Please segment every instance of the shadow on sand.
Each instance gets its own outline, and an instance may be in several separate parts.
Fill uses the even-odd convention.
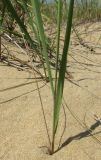
[[[100,126],[98,125],[101,125],[101,121],[99,120],[98,120],[93,124],[92,124],[90,128],[85,131],[78,134],[74,136],[70,137],[64,142],[62,144],[55,152],[55,153],[61,149],[66,146],[74,140],[79,140],[86,137],[93,136],[91,135],[96,128]],[[99,133],[100,133],[100,132],[99,131]]]

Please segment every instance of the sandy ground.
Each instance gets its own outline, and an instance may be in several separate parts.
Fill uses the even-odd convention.
[[[33,75],[27,72],[23,71],[19,71],[15,68],[6,65],[0,62],[0,160],[76,160],[101,160],[101,125],[97,126],[97,122],[94,118],[94,114],[101,118],[101,41],[100,39],[101,31],[96,30],[96,27],[101,27],[101,23],[97,23],[92,27],[92,25],[88,26],[86,35],[81,35],[87,43],[91,46],[96,46],[94,49],[95,52],[92,52],[88,49],[75,42],[75,44],[71,46],[71,53],[68,60],[69,62],[69,67],[68,69],[71,73],[73,77],[72,79],[73,83],[69,81],[65,81],[64,97],[65,101],[69,108],[69,109],[65,106],[65,110],[66,115],[65,117],[64,112],[61,108],[60,124],[56,138],[55,147],[58,147],[60,137],[63,131],[64,127],[65,118],[66,118],[66,126],[64,135],[61,142],[62,148],[57,152],[53,155],[46,154],[46,150],[44,146],[48,146],[48,141],[44,121],[41,107],[37,90],[36,84],[34,79],[25,79],[30,77],[34,77]],[[46,85],[44,81],[39,81],[40,91],[42,98],[47,121],[48,125],[49,134],[51,135],[52,125],[52,99],[50,91],[49,84]],[[81,124],[85,123],[88,128],[93,128],[92,136],[87,132],[87,128]],[[82,26],[82,33],[84,32],[84,28]],[[25,84],[27,85],[18,86],[21,84]],[[92,28],[95,29],[92,33]],[[10,88],[14,86],[17,88]],[[79,27],[78,30],[79,33]]]

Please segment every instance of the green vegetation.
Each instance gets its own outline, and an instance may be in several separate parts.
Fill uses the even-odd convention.
[[[53,154],[55,151],[54,147],[57,130],[59,123],[59,119],[62,101],[64,88],[64,84],[65,76],[67,61],[69,47],[72,25],[72,20],[74,24],[76,24],[78,20],[79,22],[83,21],[85,22],[92,21],[96,20],[96,21],[101,19],[101,11],[99,6],[98,5],[97,1],[90,1],[89,3],[86,1],[82,1],[82,3],[77,5],[76,3],[74,6],[74,0],[71,0],[69,5],[65,2],[64,4],[62,0],[55,1],[55,3],[53,4],[46,4],[43,0],[40,4],[39,0],[32,0],[28,1],[20,0],[2,0],[1,8],[1,12],[0,23],[1,24],[0,29],[2,28],[3,33],[4,32],[9,33],[10,37],[13,34],[15,37],[20,38],[25,40],[33,51],[33,57],[35,57],[34,61],[31,58],[31,62],[39,60],[40,63],[41,61],[43,72],[44,72],[44,76],[43,77],[43,73],[39,73],[36,69],[32,67],[34,74],[40,74],[43,79],[50,83],[51,90],[53,98],[53,120],[52,137],[51,139],[48,135],[49,140],[50,146],[49,145],[50,154]],[[46,21],[52,24],[55,23],[56,27],[56,38],[55,40],[56,44],[55,48],[52,48],[52,43],[51,45],[52,40],[51,37],[48,37],[45,31],[44,26],[45,26],[44,21]],[[63,49],[64,50],[60,51],[60,35],[62,28],[62,24],[65,23],[66,25]],[[54,65],[55,73],[55,79],[53,82],[53,74],[52,76],[53,71],[52,68]],[[19,27],[21,31],[21,33],[18,31],[14,32],[15,26]],[[31,34],[29,33],[29,29],[31,29]],[[4,17],[8,16],[6,17],[10,20],[9,21]],[[73,10],[75,14],[73,18]],[[6,28],[6,23],[8,26],[8,28]],[[0,59],[1,57],[1,51],[0,53]],[[38,84],[36,80],[37,86],[38,88]],[[38,91],[39,95],[40,97],[40,91],[39,93]],[[54,58],[54,62],[52,61]],[[40,99],[41,101],[41,96]]]
[[[91,1],[86,0],[82,0],[81,3],[78,3],[75,8],[75,18],[76,18],[81,21],[82,19],[83,22],[94,21],[96,20],[97,21],[101,19],[101,6],[99,5],[99,1],[97,0],[89,0]]]

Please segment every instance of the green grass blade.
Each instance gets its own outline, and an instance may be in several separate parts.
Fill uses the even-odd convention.
[[[57,43],[56,56],[56,65],[55,78],[55,97],[56,99],[57,89],[57,78],[58,74],[57,76],[58,72],[58,66],[59,56],[60,42],[60,30],[61,26],[62,14],[62,7],[63,5],[62,0],[59,0],[58,3],[58,7],[57,20]]]
[[[37,40],[38,38],[37,31],[35,25],[35,23],[34,23],[31,11],[31,6],[24,1],[26,0],[22,0],[22,4],[25,11],[28,17],[28,21],[32,30],[36,37]]]
[[[30,36],[25,26],[21,20],[20,19],[12,4],[10,0],[3,0],[3,2],[6,6],[9,12],[11,12],[12,15],[20,27],[22,32],[24,33],[25,37],[27,40],[28,42],[29,40],[29,42],[33,48],[34,49],[36,49],[36,46],[33,42],[33,41]]]
[[[67,62],[67,58],[69,46],[71,31],[72,22],[73,12],[74,0],[71,0],[70,3],[68,15],[68,19],[67,24],[65,38],[63,51],[62,58],[60,67],[59,76],[57,89],[57,93],[54,109],[54,118],[53,131],[54,136],[56,133],[58,124],[59,118],[60,109],[62,101],[63,93],[64,84],[65,74]]]
[[[54,96],[54,89],[52,75],[50,66],[48,58],[48,55],[46,41],[46,36],[45,36],[43,24],[41,14],[40,8],[40,4],[39,0],[35,1],[37,0],[31,0],[31,3],[33,8],[33,12],[35,15],[36,22],[39,34],[40,40],[42,47],[42,53],[44,58],[45,58],[47,70],[48,70],[48,74],[50,83],[53,96]]]
[[[0,11],[1,12],[0,19],[0,27],[1,29],[3,22],[5,14],[6,6],[7,5],[3,5],[2,10],[3,11]]]

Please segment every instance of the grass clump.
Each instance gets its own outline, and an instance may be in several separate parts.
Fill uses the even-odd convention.
[[[73,15],[74,1],[75,0],[71,0],[69,5],[68,7],[68,11],[66,11],[66,13],[67,15],[65,20],[67,24],[66,25],[65,35],[64,42],[63,50],[61,52],[61,59],[59,55],[60,53],[60,35],[62,19],[63,15],[62,16],[63,10],[63,1],[61,0],[56,1],[55,4],[57,9],[56,14],[56,24],[57,28],[56,33],[56,52],[55,58],[56,56],[55,67],[55,79],[53,83],[53,80],[52,71],[48,53],[48,47],[49,47],[47,43],[47,37],[45,33],[43,19],[42,21],[41,4],[39,0],[30,0],[30,3],[25,3],[25,1],[21,0],[22,1],[19,1],[22,7],[23,6],[26,13],[28,17],[29,23],[29,24],[31,27],[32,31],[35,36],[35,40],[37,41],[38,47],[38,53],[40,58],[43,63],[43,67],[45,74],[49,81],[53,98],[53,102],[54,106],[53,107],[53,122],[52,136],[49,149],[50,150],[50,154],[53,154],[55,151],[54,144],[55,146],[55,138],[57,131],[57,130],[59,123],[59,119],[61,106],[62,102],[64,86],[65,75],[67,62],[67,59],[69,47],[71,32]],[[37,51],[37,47],[34,43],[34,41],[28,31],[23,21],[19,16],[16,10],[13,5],[12,1],[8,0],[4,0],[3,2],[7,8],[8,10],[12,15],[12,16],[19,26],[21,30],[24,35],[24,37],[30,44],[33,49],[33,50]],[[40,92],[39,95],[40,97]],[[58,66],[59,64],[59,68]]]

